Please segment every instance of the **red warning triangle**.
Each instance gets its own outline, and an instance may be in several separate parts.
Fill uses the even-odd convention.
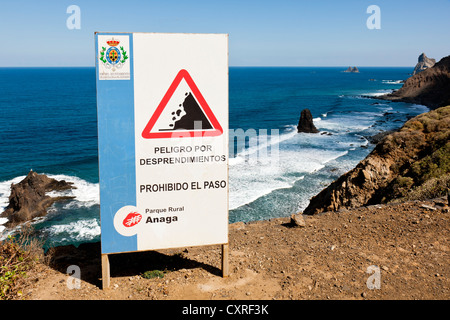
[[[147,124],[142,133],[142,137],[146,139],[161,138],[199,137],[208,136],[217,136],[222,134],[223,130],[221,126],[201,93],[191,77],[187,71],[182,68],[178,73]],[[171,103],[170,110],[166,110],[170,101]],[[177,90],[176,97],[173,96]],[[179,95],[182,89],[183,94]],[[183,87],[181,84],[183,79]],[[164,117],[160,116],[164,113]],[[161,120],[160,118],[166,118]]]

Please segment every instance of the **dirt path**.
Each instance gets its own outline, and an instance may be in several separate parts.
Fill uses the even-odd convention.
[[[54,250],[51,267],[41,264],[31,278],[31,285],[23,291],[22,298],[29,299],[198,299],[242,299],[246,300],[273,299],[450,299],[449,234],[449,210],[441,207],[435,201],[423,202],[411,202],[394,205],[382,205],[305,217],[306,227],[291,227],[289,217],[245,224],[241,223],[230,225],[230,277],[221,278],[220,261],[220,246],[198,247],[111,256],[111,289],[101,291],[100,247],[98,243],[82,245],[78,248],[70,247],[59,247]],[[69,265],[80,266],[81,276],[80,289],[69,289],[67,284],[71,279],[66,272]],[[164,270],[163,278],[146,279],[141,276],[147,270]],[[379,286],[375,280],[379,274]]]

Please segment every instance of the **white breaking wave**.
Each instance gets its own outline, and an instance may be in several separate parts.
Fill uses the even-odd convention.
[[[346,130],[361,131],[370,128],[374,124],[374,120],[368,117],[361,117],[360,119],[356,119],[356,121],[354,117],[349,116],[347,117],[343,116],[332,120],[323,120],[317,124],[317,129],[330,130],[339,131],[345,128]]]
[[[8,222],[8,219],[6,218],[0,218],[0,234],[4,231],[6,227],[5,227],[2,225]],[[1,236],[0,238],[1,240]]]
[[[305,147],[298,151],[298,145],[312,142],[312,140],[326,140],[327,136],[316,135],[312,136],[299,134],[294,130],[281,136],[270,143],[271,148],[270,152],[260,153],[261,149],[266,148],[267,144],[251,148],[238,154],[236,158],[230,158],[229,185],[229,209],[231,210],[252,202],[257,199],[277,189],[289,188],[293,186],[295,182],[304,178],[306,174],[322,169],[327,162],[342,156],[348,153],[348,151],[330,150]]]
[[[389,84],[402,84],[403,82],[403,80],[382,80],[382,83]]]
[[[362,96],[375,97],[380,96],[391,93],[394,91],[392,90],[378,90],[374,92],[364,93],[360,95]]]
[[[92,183],[82,179],[74,176],[60,175],[47,175],[51,178],[58,180],[64,180],[67,182],[72,182],[75,189],[68,190],[62,191],[55,191],[47,193],[50,196],[73,196],[76,198],[74,200],[67,203],[63,208],[67,209],[85,207],[89,207],[100,204],[99,191],[99,183]]]
[[[387,111],[392,111],[393,109],[392,107],[387,104],[380,103],[376,106],[376,110],[377,109],[383,112],[383,113]]]
[[[349,132],[358,132],[366,130],[372,127],[378,119],[382,117],[384,110],[376,108],[376,110],[366,111],[356,111],[349,114],[342,114],[337,117],[327,117],[327,112],[314,119],[317,128],[322,131],[331,131],[332,135],[322,135],[298,134],[295,126],[291,126],[290,131],[279,136],[279,138],[264,140],[262,144],[258,144],[256,138],[248,149],[238,153],[235,158],[229,158],[229,209],[232,210],[249,203],[278,189],[291,188],[298,181],[305,178],[309,174],[322,169],[329,162],[344,156],[356,148],[368,146],[369,141],[360,135],[349,135]],[[269,147],[270,151],[260,152]],[[385,109],[391,106],[381,106]]]
[[[75,221],[68,224],[58,225],[53,225],[45,228],[44,231],[48,232],[50,237],[60,238],[60,241],[89,241],[93,239],[101,234],[101,229],[97,219],[93,218],[89,219]]]
[[[23,175],[25,176],[19,176],[9,180],[0,182],[0,213],[3,212],[9,203],[9,197],[11,190],[11,184],[15,184],[19,182],[25,178],[27,176]],[[2,224],[1,221],[0,224]]]
[[[9,203],[9,197],[11,189],[11,184],[13,183],[15,184],[19,182],[25,178],[27,176],[19,176],[12,179],[6,181],[0,182],[0,213],[1,213],[5,210]],[[7,236],[2,234],[5,229],[6,229],[4,225],[5,224],[9,221],[7,218],[0,218],[0,240],[3,240],[4,236]]]

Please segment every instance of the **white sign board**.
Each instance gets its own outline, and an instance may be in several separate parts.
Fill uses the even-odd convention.
[[[98,120],[102,254],[203,245],[228,243],[228,34],[96,33]]]

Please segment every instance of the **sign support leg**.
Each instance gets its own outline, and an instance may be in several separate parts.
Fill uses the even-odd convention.
[[[102,288],[105,289],[109,288],[110,284],[110,267],[108,254],[103,254],[101,255],[102,275]]]
[[[229,245],[228,243],[226,244],[222,244],[222,274],[223,278],[225,278],[229,276]]]

